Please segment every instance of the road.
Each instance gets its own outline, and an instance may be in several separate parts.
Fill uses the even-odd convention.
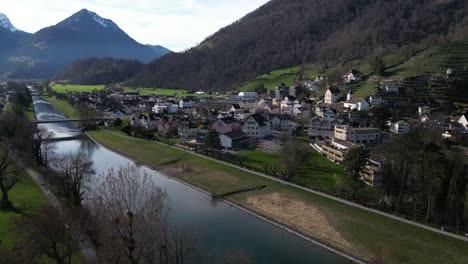
[[[277,182],[284,185],[294,187],[319,196],[330,199],[335,201],[352,207],[357,208],[380,215],[404,223],[443,235],[453,238],[468,242],[468,238],[444,231],[422,224],[412,221],[390,214],[374,209],[370,208],[333,196],[320,192],[289,182],[261,173],[244,168],[227,162],[222,161],[203,155],[177,147],[171,146],[171,147],[202,158],[206,159],[249,173]],[[151,143],[167,146],[166,144],[160,142],[150,141],[142,139],[120,135],[120,134],[107,130],[106,131],[123,138],[148,142],[153,142]]]

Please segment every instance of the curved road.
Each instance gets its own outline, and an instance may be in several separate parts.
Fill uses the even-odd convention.
[[[319,196],[330,199],[343,204],[377,214],[386,217],[393,219],[400,222],[408,224],[450,237],[464,241],[468,243],[468,238],[444,231],[422,224],[412,221],[387,213],[360,205],[328,194],[320,192],[289,182],[261,173],[254,171],[226,162],[222,161],[203,155],[177,147],[171,146],[173,148],[189,153],[193,155],[213,161],[249,173],[289,186],[294,187]],[[146,140],[133,137],[125,136],[119,134],[108,130],[105,130],[108,132],[118,136],[124,138],[149,142],[166,146],[168,146],[164,143]]]

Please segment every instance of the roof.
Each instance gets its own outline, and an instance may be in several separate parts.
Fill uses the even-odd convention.
[[[241,130],[235,130],[224,134],[224,136],[225,136],[233,140],[234,140],[246,137],[248,135]]]
[[[274,119],[272,118],[276,117],[280,120],[289,120],[292,118],[288,115],[276,114],[269,114],[270,119]]]
[[[247,120],[251,118],[253,118],[257,123],[260,127],[266,126],[266,120],[264,116],[258,113],[251,115]]]
[[[355,104],[361,102],[365,99],[362,98],[350,98],[352,99],[347,101],[344,103],[348,103]]]

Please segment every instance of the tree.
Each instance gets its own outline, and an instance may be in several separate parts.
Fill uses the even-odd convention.
[[[351,188],[353,189],[352,198],[356,199],[357,192],[359,188],[361,188],[363,184],[361,180],[361,174],[364,168],[365,167],[370,156],[369,151],[363,146],[357,146],[359,147],[352,148],[346,153],[344,159],[341,163],[345,170],[347,176],[347,180]]]
[[[91,125],[90,120],[97,117],[98,114],[95,109],[92,108],[88,103],[82,102],[78,102],[75,106],[76,109],[78,113],[85,130],[91,129]]]
[[[295,177],[299,168],[303,162],[306,157],[307,151],[304,147],[304,145],[300,143],[297,139],[293,138],[288,139],[284,146],[283,150],[280,157],[280,163],[285,167],[285,171],[283,176],[285,180],[290,180]]]
[[[388,110],[388,108],[381,106],[373,106],[368,112],[371,125],[371,126],[382,129],[386,126],[386,122],[389,120],[392,115],[391,114]]]
[[[381,57],[375,57],[371,64],[373,74],[381,76],[384,75],[385,71],[385,65]]]
[[[214,149],[218,149],[221,147],[221,143],[219,135],[217,131],[213,129],[207,133],[207,134],[205,138],[205,144],[212,152]]]
[[[49,156],[55,146],[51,140],[53,136],[53,132],[49,132],[44,127],[38,127],[34,129],[32,137],[32,146],[34,155],[38,164],[48,167],[49,163]]]
[[[77,228],[75,224],[63,215],[58,213],[53,207],[47,207],[38,215],[27,217],[23,217],[18,220],[16,227],[21,238],[19,243],[21,247],[21,257],[28,262],[33,259],[45,256],[53,260],[58,264],[71,264],[73,255],[80,251],[80,247],[79,232],[75,232]]]
[[[92,160],[83,152],[75,154],[70,153],[62,155],[54,160],[54,170],[57,174],[61,187],[64,196],[71,202],[73,206],[81,206],[85,193],[84,188],[84,184],[89,181],[92,175],[94,175],[93,164]]]
[[[128,165],[119,168],[117,171],[113,169],[102,175],[103,181],[95,191],[93,197],[94,202],[91,206],[91,213],[96,220],[98,226],[97,243],[97,253],[100,263],[182,263],[190,252],[185,235],[179,232],[175,234],[169,230],[167,219],[168,212],[167,193],[156,185],[146,172],[135,166]]]
[[[6,142],[0,142],[0,190],[2,193],[2,198],[0,204],[0,209],[12,209],[13,206],[9,199],[8,192],[21,180],[22,174],[21,170],[18,168],[16,151],[14,147],[10,143]]]

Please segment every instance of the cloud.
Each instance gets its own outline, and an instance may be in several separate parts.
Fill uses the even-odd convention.
[[[111,19],[132,37],[138,41],[147,44],[159,44],[176,51],[192,47],[219,29],[232,23],[267,2],[269,0],[238,0],[234,1],[206,0],[86,0],[79,1],[67,0],[0,0],[0,12],[5,13],[16,27],[29,32],[35,32],[42,28],[56,24],[83,8],[91,10],[103,17]]]

